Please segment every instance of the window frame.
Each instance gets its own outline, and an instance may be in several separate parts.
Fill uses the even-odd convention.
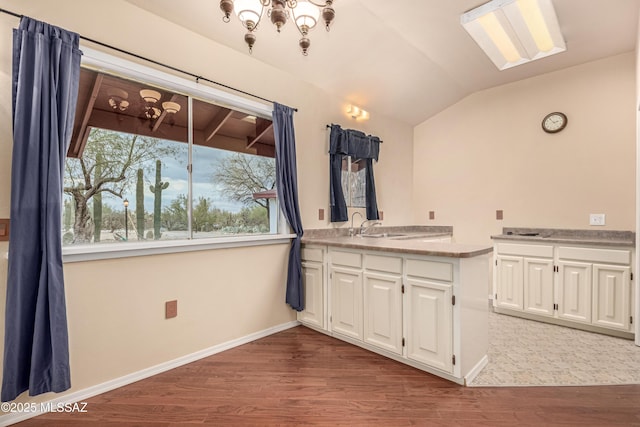
[[[162,87],[188,96],[190,119],[192,114],[192,97],[267,118],[272,119],[273,106],[241,97],[201,83],[178,76],[81,45],[83,53],[81,66],[97,71]],[[249,235],[244,234],[236,236],[228,235],[212,238],[197,238],[189,237],[185,239],[132,242],[120,245],[98,243],[82,245],[66,246],[62,248],[63,262],[74,262],[193,251],[287,243],[294,237],[279,208],[277,233]],[[192,124],[190,120],[189,125],[189,164],[191,165]],[[192,174],[188,174],[190,195]],[[189,231],[191,228],[191,205],[189,215]]]

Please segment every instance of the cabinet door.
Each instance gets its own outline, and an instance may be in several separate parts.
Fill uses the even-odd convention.
[[[402,294],[401,290],[402,284],[401,276],[392,274],[376,273],[365,271],[364,276],[364,340],[368,343],[397,354],[402,354]]]
[[[324,329],[324,297],[323,274],[323,267],[322,263],[310,262],[302,262],[302,269],[303,288],[305,304],[305,309],[298,313],[298,320],[309,325]]]
[[[497,256],[497,301],[496,305],[499,307],[517,310],[523,310],[523,257]]]
[[[449,373],[453,372],[452,354],[453,350],[453,334],[452,285],[419,279],[408,278],[407,330],[408,334],[407,341],[407,358],[420,362]]]
[[[361,271],[344,268],[331,267],[331,321],[332,331],[356,339],[362,340],[363,330],[363,321],[362,306],[363,302],[362,283],[362,275]]]
[[[568,262],[559,262],[558,316],[560,318],[585,323],[591,323],[592,293],[592,266],[590,263]]]
[[[598,326],[629,331],[630,292],[630,267],[595,264],[593,266],[593,286],[592,323]]]
[[[540,315],[549,316],[554,316],[553,276],[553,260],[547,259],[524,258],[524,311]]]

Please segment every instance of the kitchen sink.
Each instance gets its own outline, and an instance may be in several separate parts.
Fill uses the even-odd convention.
[[[359,236],[363,238],[382,238],[395,237],[399,237],[406,236],[406,234],[402,233],[373,233],[369,234],[360,234]]]

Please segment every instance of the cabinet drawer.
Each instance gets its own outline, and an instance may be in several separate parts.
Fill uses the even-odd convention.
[[[364,259],[365,268],[367,269],[400,274],[402,273],[402,258],[373,255],[365,255],[365,261]]]
[[[335,265],[340,265],[358,268],[362,268],[362,255],[359,253],[348,252],[338,251],[330,251],[331,259],[331,263]]]
[[[453,265],[449,263],[430,261],[407,259],[406,270],[408,275],[450,282],[453,281]]]
[[[577,260],[587,262],[594,262],[620,264],[626,265],[630,264],[631,254],[629,250],[602,249],[575,247],[562,247],[558,247],[558,255],[559,259]]]
[[[306,261],[310,261],[323,262],[323,250],[319,248],[315,248],[303,247],[301,250],[301,256],[302,260]]]
[[[505,254],[523,256],[534,257],[553,258],[553,246],[545,245],[530,245],[526,244],[504,243],[499,243],[497,246],[497,250],[498,254]]]

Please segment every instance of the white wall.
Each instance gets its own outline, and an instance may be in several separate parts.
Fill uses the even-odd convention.
[[[490,243],[490,236],[501,232],[502,227],[511,226],[588,229],[590,213],[605,213],[607,229],[635,230],[635,78],[635,55],[627,53],[475,93],[416,127],[414,137],[413,219],[417,223],[452,225],[457,242]],[[547,134],[541,130],[541,119],[551,111],[563,111],[568,117],[568,126],[559,134]],[[496,210],[504,210],[504,221],[496,220]],[[435,211],[436,221],[428,221],[428,211]]]
[[[271,246],[221,250],[66,264],[65,270],[72,378],[72,392],[295,319],[295,314],[284,302],[288,244]],[[369,122],[355,124],[346,114],[347,100],[337,99],[313,86],[262,63],[245,53],[239,53],[141,10],[122,0],[99,1],[51,0],[3,0],[2,8],[59,26],[91,38],[204,76],[299,109],[295,116],[300,204],[304,228],[329,227],[327,131],[326,124],[335,123],[378,135],[384,140],[380,161],[376,168],[379,204],[387,224],[404,224],[410,220],[412,127],[381,116],[372,111]],[[0,104],[0,218],[9,218],[11,152],[11,107],[8,101]],[[18,23],[17,18],[0,13],[0,90],[4,100],[11,98],[11,33]],[[0,243],[0,333],[4,333],[5,304],[8,243]],[[164,301],[178,299],[178,318],[164,320]],[[318,220],[319,208],[325,209],[325,220]],[[149,38],[148,28],[162,28]],[[31,400],[23,395],[20,400]]]

